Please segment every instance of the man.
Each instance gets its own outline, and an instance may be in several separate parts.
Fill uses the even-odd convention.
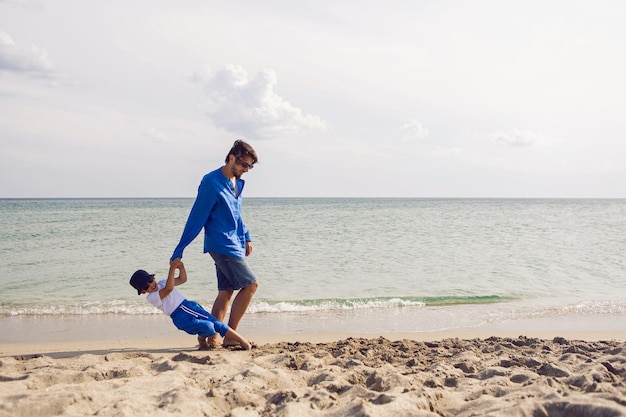
[[[242,200],[241,196],[245,183],[241,176],[250,170],[258,160],[256,153],[250,145],[241,140],[236,140],[225,159],[225,165],[205,175],[199,187],[197,197],[193,205],[179,242],[170,259],[170,265],[177,266],[182,259],[184,250],[204,228],[204,252],[209,253],[215,262],[218,285],[218,294],[212,308],[212,315],[223,322],[233,293],[239,291],[232,303],[228,326],[236,330],[258,287],[258,281],[244,258],[252,253],[252,245],[250,235],[243,221],[241,214]],[[237,341],[229,339],[227,334],[223,341],[225,347],[240,345]],[[206,340],[213,346],[221,345],[218,334]]]

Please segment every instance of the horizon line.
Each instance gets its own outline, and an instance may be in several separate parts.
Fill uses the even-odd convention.
[[[248,196],[243,199],[344,199],[507,199],[511,200],[530,199],[561,199],[580,200],[584,199],[589,200],[615,200],[626,199],[626,197],[570,196]],[[151,199],[195,199],[197,196],[171,196],[167,197],[163,196],[159,197],[146,196],[130,197],[125,196],[87,197],[36,197],[33,196],[29,197],[0,197],[0,200],[96,200]]]

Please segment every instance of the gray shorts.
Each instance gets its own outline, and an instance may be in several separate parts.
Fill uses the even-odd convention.
[[[256,277],[246,262],[245,258],[239,258],[212,252],[210,252],[211,257],[213,258],[215,262],[218,285],[218,290],[225,291],[239,290],[257,281]]]

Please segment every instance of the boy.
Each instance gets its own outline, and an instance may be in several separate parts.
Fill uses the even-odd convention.
[[[137,270],[130,279],[130,285],[136,289],[139,295],[147,293],[147,300],[172,318],[174,325],[179,329],[191,334],[197,334],[201,351],[211,348],[206,339],[213,337],[217,331],[221,336],[234,340],[245,350],[252,348],[250,343],[227,325],[219,321],[196,302],[188,300],[174,287],[187,282],[187,275],[183,263],[180,261],[170,266],[167,280],[162,280],[157,283],[152,275],[143,270]],[[179,277],[175,277],[177,268],[179,272]]]

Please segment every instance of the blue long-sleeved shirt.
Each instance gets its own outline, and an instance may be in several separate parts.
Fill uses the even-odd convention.
[[[242,193],[245,183],[243,179],[237,179],[237,186],[240,194],[235,196],[235,190],[232,181],[225,177],[220,167],[204,176],[199,186],[197,196],[190,213],[179,242],[170,259],[182,258],[184,249],[193,241],[204,227],[205,232],[204,239],[204,252],[215,252],[239,258],[245,257],[245,241],[251,241],[250,234],[245,225],[241,216],[242,200]]]

